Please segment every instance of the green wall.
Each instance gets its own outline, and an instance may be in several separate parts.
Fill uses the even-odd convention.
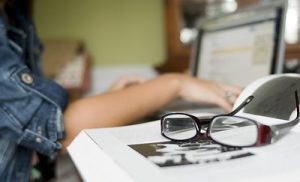
[[[163,10],[163,0],[148,0],[144,1],[138,0],[36,0],[34,10],[34,17],[40,38],[74,38],[83,40],[87,48],[93,59],[93,62],[98,66],[111,65],[146,64],[155,65],[162,62],[165,57],[164,19]]]

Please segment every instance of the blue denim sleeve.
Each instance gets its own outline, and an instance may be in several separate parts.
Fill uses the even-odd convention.
[[[49,156],[54,155],[61,147],[57,140],[62,139],[64,131],[62,122],[63,121],[61,105],[65,104],[62,98],[66,98],[66,94],[62,88],[53,82],[44,79],[34,75],[23,62],[21,58],[22,50],[12,43],[6,38],[5,31],[0,28],[0,111],[0,138],[10,140],[17,144]]]

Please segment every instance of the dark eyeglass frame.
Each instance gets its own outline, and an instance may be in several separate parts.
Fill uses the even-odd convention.
[[[172,141],[179,142],[186,142],[193,141],[198,138],[202,135],[201,130],[202,125],[209,124],[206,132],[206,136],[210,138],[216,142],[222,145],[236,147],[238,147],[234,145],[230,145],[219,142],[210,137],[211,129],[211,125],[214,120],[219,117],[232,117],[245,119],[252,122],[256,125],[258,132],[256,142],[250,145],[241,146],[244,147],[259,146],[263,145],[273,143],[279,139],[291,130],[295,125],[299,123],[299,103],[298,94],[295,90],[295,98],[297,114],[296,118],[286,123],[274,125],[265,125],[256,121],[252,119],[247,118],[238,116],[233,116],[253,100],[255,96],[250,96],[243,102],[233,111],[227,114],[217,115],[211,118],[204,119],[200,119],[190,114],[182,113],[170,113],[162,116],[161,121],[161,134]],[[163,124],[165,117],[176,114],[186,115],[191,118],[196,124],[196,128],[197,132],[196,132],[195,136],[188,139],[179,140],[171,138],[164,134],[163,128]]]
[[[233,116],[248,104],[253,100],[254,96],[249,96],[248,98],[239,105],[236,109],[231,112],[227,114],[223,114],[214,116],[210,118],[199,118],[193,115],[186,113],[178,112],[170,113],[166,114],[161,117],[161,135],[168,139],[169,139],[176,142],[185,142],[192,141],[199,138],[202,134],[201,131],[202,125],[206,125],[210,123],[214,118],[221,116]],[[197,131],[194,137],[188,138],[190,139],[179,140],[171,138],[166,135],[165,134],[163,130],[163,123],[165,118],[171,115],[175,115],[177,114],[184,115],[189,117],[195,121],[196,125],[195,124],[196,128]]]

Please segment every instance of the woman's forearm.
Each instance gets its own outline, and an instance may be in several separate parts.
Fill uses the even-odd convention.
[[[62,144],[68,144],[82,129],[108,127],[118,126],[130,123],[135,121],[157,110],[165,105],[179,96],[179,85],[181,76],[177,74],[167,74],[150,81],[121,90],[107,93],[82,99],[71,104],[64,113],[64,121],[66,133],[66,137]]]
[[[66,138],[62,142],[65,147],[82,129],[108,127],[118,126],[131,123],[159,109],[171,101],[179,97],[183,99],[195,102],[201,102],[217,104],[218,105],[229,111],[232,107],[232,105],[240,91],[239,89],[226,85],[195,78],[181,74],[166,74],[141,84],[136,85],[120,90],[109,92],[96,96],[85,98],[70,104],[64,114],[64,121],[66,133]],[[226,100],[223,94],[227,91],[233,92],[232,100]]]
[[[121,90],[107,93],[96,96],[83,99],[74,104],[70,106],[70,109],[74,109],[74,107],[79,107],[81,114],[77,114],[85,117],[81,119],[86,120],[88,116],[92,120],[96,120],[95,124],[99,127],[113,126],[126,124],[135,120],[141,118],[150,113],[151,113],[160,108],[178,96],[180,80],[180,76],[176,74],[168,74],[159,77],[153,80]],[[84,113],[91,113],[85,116]]]

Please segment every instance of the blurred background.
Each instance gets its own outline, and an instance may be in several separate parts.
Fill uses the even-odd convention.
[[[105,89],[101,87],[103,83],[94,87],[100,81],[101,78],[106,77],[104,81],[106,84],[108,78],[114,79],[124,74],[130,73],[135,74],[135,69],[137,74],[144,73],[148,77],[153,77],[156,73],[171,72],[185,72],[188,67],[191,51],[191,44],[196,35],[195,27],[198,20],[204,17],[214,16],[224,13],[229,13],[253,4],[271,2],[269,0],[154,0],[143,2],[136,0],[117,1],[101,0],[88,0],[84,1],[76,0],[44,0],[42,1],[35,1],[34,8],[34,17],[39,35],[44,42],[46,50],[44,58],[44,69],[48,77],[54,78],[66,63],[73,59],[72,54],[76,54],[81,50],[87,56],[92,66],[90,70],[92,84],[88,85],[93,87],[89,94],[94,94]],[[299,19],[300,0],[288,0],[288,9],[286,27],[286,59],[293,60],[293,66],[299,62],[294,60],[299,58],[300,47],[299,40]],[[62,75],[60,79],[63,82],[72,82],[66,78],[69,75]],[[77,67],[73,65],[73,68],[68,69],[70,72]],[[99,68],[104,75],[102,76],[97,70]],[[92,76],[97,76],[97,82],[93,82],[95,78]],[[100,86],[102,89],[92,91]],[[111,78],[108,72],[113,72]],[[80,64],[76,64],[78,68]]]
[[[138,64],[158,64],[164,59],[165,55],[164,24],[163,1],[159,0],[144,1],[132,0],[121,1],[97,0],[88,0],[84,1],[78,0],[45,0],[41,1],[35,1],[35,7],[34,16],[41,38],[48,38],[75,39],[84,41],[87,49],[92,56],[95,66],[119,65]]]

